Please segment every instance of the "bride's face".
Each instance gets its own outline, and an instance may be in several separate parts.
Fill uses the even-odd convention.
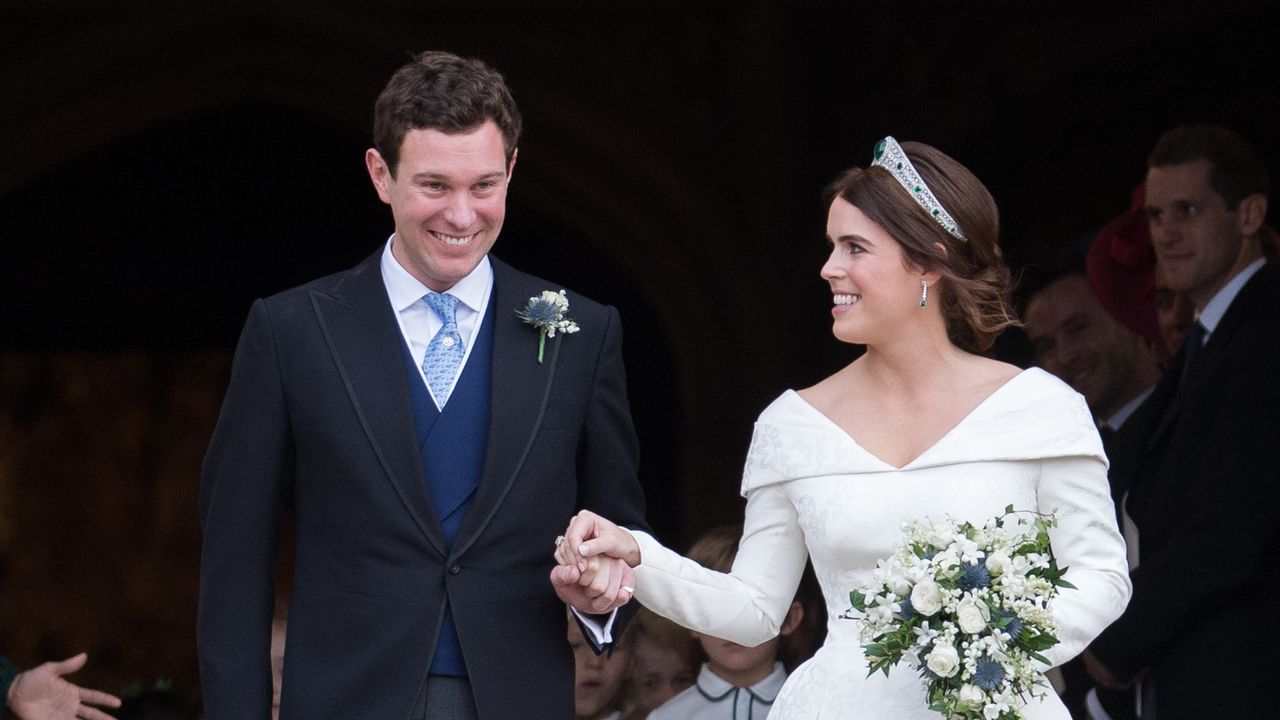
[[[919,316],[922,272],[909,268],[899,243],[859,209],[838,196],[830,207],[827,225],[827,237],[832,246],[831,254],[822,268],[821,275],[830,285],[833,296],[833,333],[841,341],[859,344],[877,344],[901,331],[904,322]]]

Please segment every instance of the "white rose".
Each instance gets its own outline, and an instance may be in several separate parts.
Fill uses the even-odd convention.
[[[989,612],[986,605],[967,598],[960,602],[957,608],[957,618],[960,629],[964,632],[971,635],[978,633],[988,626]]]
[[[926,657],[927,668],[940,677],[947,678],[954,676],[959,671],[960,661],[958,653],[954,646],[945,644],[937,644]]]
[[[931,616],[941,609],[943,602],[943,593],[937,584],[931,580],[922,580],[912,590],[910,596],[912,608],[918,613],[925,616]]]
[[[944,571],[959,566],[960,562],[959,556],[953,549],[949,549],[936,554],[932,561],[933,565],[940,570]]]
[[[1008,554],[1003,552],[997,552],[987,557],[985,561],[986,568],[988,569],[989,573],[995,576],[1001,575],[1007,572],[1011,564],[1011,560]]]
[[[971,709],[976,709],[980,707],[985,703],[986,695],[982,689],[972,684],[967,683],[962,685],[959,691],[958,698],[962,704]]]

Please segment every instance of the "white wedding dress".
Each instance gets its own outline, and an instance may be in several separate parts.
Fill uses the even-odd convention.
[[[1124,544],[1117,530],[1100,439],[1082,397],[1054,377],[1038,369],[1025,370],[993,393],[932,447],[902,468],[895,468],[865,450],[842,429],[791,390],[786,392],[759,416],[745,467],[742,492],[748,498],[743,539],[731,574],[712,572],[665,548],[645,533],[635,532],[643,560],[636,570],[636,599],[654,611],[695,630],[752,646],[775,636],[797,588],[807,555],[812,558],[830,616],[826,645],[791,675],[772,709],[769,720],[938,719],[942,716],[927,709],[924,690],[916,672],[904,666],[870,676],[859,640],[860,621],[839,617],[850,608],[849,591],[868,582],[877,563],[902,543],[902,523],[925,516],[983,523],[1006,508],[1058,512],[1059,525],[1050,535],[1055,554],[1075,589],[1062,589],[1053,606],[1061,643],[1044,654],[1056,665],[1074,656],[1123,611],[1130,593]],[[1033,700],[1024,710],[1028,718],[1069,718],[1066,709],[1046,685],[1044,700]]]

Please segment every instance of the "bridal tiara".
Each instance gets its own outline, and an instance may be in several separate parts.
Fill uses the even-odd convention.
[[[887,136],[874,147],[872,166],[879,166],[887,170],[908,192],[923,209],[951,235],[959,240],[967,242],[956,221],[947,211],[928,187],[912,164],[904,150],[892,136]]]

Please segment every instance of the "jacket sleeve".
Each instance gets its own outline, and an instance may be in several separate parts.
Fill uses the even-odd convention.
[[[630,413],[622,354],[622,330],[619,315],[613,307],[607,307],[605,329],[596,364],[584,420],[577,464],[579,483],[579,506],[609,518],[621,526],[636,529],[646,530],[644,497],[638,478],[639,445]],[[638,608],[635,603],[629,603],[618,610],[610,631],[615,643]],[[583,633],[594,646],[592,632]],[[612,644],[594,648],[599,652]],[[608,615],[600,618],[602,626]]]
[[[197,634],[206,719],[265,720],[270,714],[272,687],[269,653],[277,543],[293,473],[293,440],[270,317],[266,304],[259,299],[252,307],[234,357],[229,388],[202,469],[199,509],[203,538]]]
[[[1264,366],[1268,382],[1253,381],[1261,376],[1255,367],[1232,367],[1233,383],[1211,397],[1218,414],[1212,421],[1197,424],[1194,449],[1185,436],[1176,435],[1167,442],[1180,454],[1144,480],[1153,484],[1147,493],[1159,497],[1161,483],[1172,483],[1175,472],[1185,484],[1177,490],[1186,492],[1186,507],[1162,506],[1163,521],[1173,526],[1157,553],[1143,553],[1142,563],[1133,573],[1133,598],[1123,615],[1094,642],[1090,649],[1117,677],[1132,678],[1154,661],[1162,651],[1227,599],[1245,597],[1260,591],[1259,579],[1274,573],[1278,526],[1276,508],[1280,501],[1280,443],[1276,443],[1275,428],[1280,426],[1280,387],[1271,365]]]

